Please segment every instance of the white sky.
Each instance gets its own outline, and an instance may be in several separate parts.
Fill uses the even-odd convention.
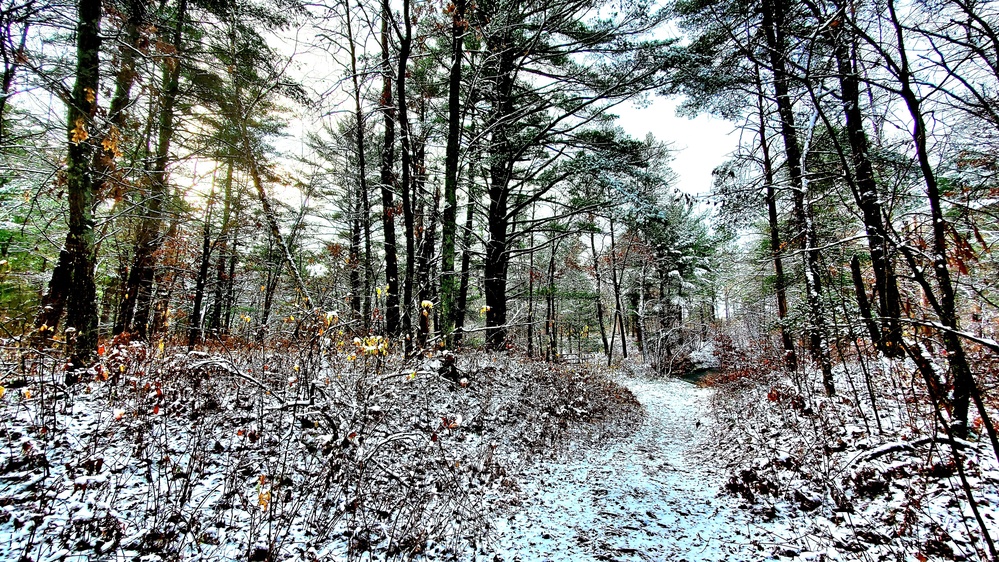
[[[636,107],[631,104],[624,104],[614,109],[619,116],[618,122],[624,130],[639,140],[650,132],[658,139],[672,144],[676,154],[671,166],[678,177],[678,188],[689,194],[702,196],[710,190],[712,183],[711,171],[726,160],[738,145],[738,134],[733,123],[706,115],[700,115],[694,119],[676,116],[675,110],[680,101],[672,98],[655,97],[651,99],[651,103],[644,107]]]

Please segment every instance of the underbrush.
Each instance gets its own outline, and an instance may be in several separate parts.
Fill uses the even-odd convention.
[[[853,357],[835,369],[838,396],[826,397],[815,373],[786,373],[777,351],[741,352],[723,357],[724,370],[707,382],[717,388],[713,401],[712,439],[721,444],[729,476],[727,492],[740,498],[763,520],[786,516],[795,527],[796,544],[775,549],[779,554],[806,559],[873,560],[992,560],[989,543],[999,528],[999,467],[988,439],[974,431],[968,441],[950,438],[939,423],[924,385],[909,361]],[[995,379],[985,382],[994,389]],[[980,418],[972,426],[981,429]]]
[[[102,348],[100,365],[83,375],[68,377],[60,360],[17,348],[5,350],[0,412],[0,559],[43,561],[76,557],[113,560],[309,560],[379,558],[465,558],[479,545],[493,515],[517,489],[518,475],[540,456],[558,455],[568,443],[627,433],[641,416],[640,407],[628,391],[578,367],[573,370],[503,354],[428,354],[407,360],[376,338],[296,348],[180,353],[165,345],[150,346],[121,339]]]

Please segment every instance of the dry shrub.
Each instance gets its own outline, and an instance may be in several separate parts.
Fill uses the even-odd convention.
[[[442,376],[443,357],[427,355],[408,360],[393,352],[362,353],[365,343],[326,340],[277,350],[263,346],[218,352],[175,353],[169,346],[145,345],[122,337],[103,345],[100,365],[66,387],[61,362],[47,356],[11,357],[12,370],[1,383],[9,388],[0,403],[0,460],[4,510],[0,528],[14,539],[0,549],[0,559],[43,559],[64,551],[94,558],[130,558],[153,554],[170,559],[191,557],[260,560],[380,557],[396,558],[457,556],[481,540],[492,505],[500,505],[531,457],[556,454],[567,441],[624,431],[638,419],[641,409],[629,392],[592,373],[501,355],[470,354],[453,356],[449,376]]]

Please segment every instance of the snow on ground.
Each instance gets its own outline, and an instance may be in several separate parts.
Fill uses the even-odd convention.
[[[701,419],[706,424],[711,391],[677,379],[649,380],[629,377],[617,381],[630,389],[646,409],[646,421],[633,436],[576,452],[569,461],[540,464],[534,477],[522,483],[522,505],[495,521],[496,531],[491,546],[503,560],[644,560],[701,561],[728,560],[732,561],[773,559],[775,548],[773,532],[780,523],[761,524],[750,513],[738,507],[739,500],[721,493],[725,476],[716,468],[711,468],[710,450],[701,439]]]

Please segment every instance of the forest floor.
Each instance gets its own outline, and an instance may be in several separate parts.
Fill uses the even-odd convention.
[[[633,376],[617,379],[633,393],[645,409],[645,423],[631,437],[577,449],[567,462],[543,463],[522,486],[523,497],[521,509],[496,522],[495,550],[504,560],[670,560],[674,561],[751,560],[768,559],[778,551],[779,534],[787,528],[780,522],[758,523],[750,512],[739,507],[739,499],[722,493],[726,476],[710,458],[718,451],[707,446],[702,425],[710,423],[710,398],[714,391],[679,379],[652,379]]]
[[[852,364],[837,367],[838,396],[825,396],[812,376],[776,371],[767,360],[747,356],[710,386],[649,376],[645,365],[628,363],[609,370],[595,364],[554,364],[510,354],[432,353],[406,360],[372,340],[334,340],[303,350],[190,353],[126,342],[109,345],[98,366],[82,378],[68,379],[58,363],[43,357],[10,356],[0,381],[0,560],[214,561],[427,560],[697,560],[868,561],[987,560],[999,512],[999,470],[995,454],[979,434],[955,443],[942,434],[908,365],[891,361],[870,362],[863,373]]]
[[[839,365],[835,375],[840,394],[826,397],[819,385],[767,367],[774,363],[755,357],[701,386],[678,379],[643,377],[642,365],[626,365],[613,379],[632,392],[644,409],[645,419],[637,431],[623,439],[581,444],[560,461],[541,463],[522,476],[520,506],[497,520],[493,550],[504,560],[637,560],[708,561],[714,560],[863,561],[993,560],[991,537],[999,527],[999,466],[987,439],[973,431],[972,441],[956,440],[959,453],[955,454],[944,432],[934,422],[922,390],[907,377],[913,367],[903,362],[882,360],[865,367],[872,382],[869,394],[858,391],[863,379],[859,364]]]

